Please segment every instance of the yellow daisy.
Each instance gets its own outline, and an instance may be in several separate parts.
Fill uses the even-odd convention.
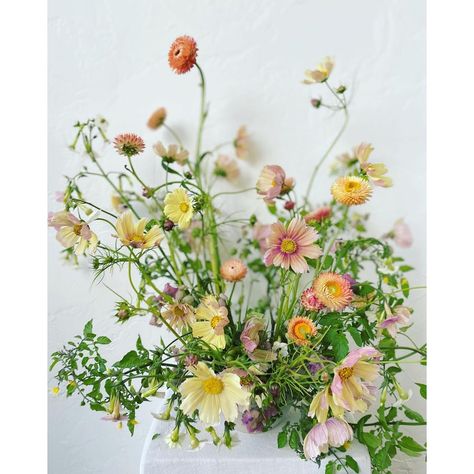
[[[335,200],[340,203],[348,206],[365,204],[372,194],[372,189],[368,182],[362,178],[355,176],[339,177],[332,186],[331,189],[332,194]]]
[[[123,245],[132,247],[133,248],[141,248],[148,249],[159,245],[164,236],[158,225],[154,225],[146,232],[144,231],[149,219],[143,218],[136,222],[135,219],[130,211],[126,211],[118,218],[116,224],[117,236],[121,241]]]
[[[181,229],[188,228],[193,216],[193,207],[188,195],[183,188],[177,188],[177,189],[167,194],[164,201],[165,205],[164,210],[165,215]]]
[[[221,349],[225,348],[226,342],[225,340],[224,327],[229,323],[227,307],[220,305],[214,296],[207,296],[202,301],[195,313],[197,321],[191,325],[193,334],[193,336],[202,339],[209,344],[217,348]]]
[[[219,422],[221,412],[224,416],[224,419],[229,422],[234,422],[237,418],[239,412],[238,407],[248,408],[250,392],[241,386],[240,377],[234,373],[224,372],[216,375],[215,372],[202,362],[200,362],[194,367],[188,367],[194,376],[186,380],[178,387],[183,399],[180,407],[184,414],[190,415],[197,409],[199,413],[199,417],[201,421],[207,424],[213,424]]]

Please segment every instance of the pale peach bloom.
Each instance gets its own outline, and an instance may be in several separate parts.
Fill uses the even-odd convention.
[[[369,163],[368,160],[370,155],[374,149],[372,145],[367,143],[363,143],[354,148],[354,154],[360,164],[361,169],[366,173],[369,178],[375,185],[383,187],[392,187],[392,181],[390,177],[385,176],[388,171],[385,165],[381,163]]]
[[[241,126],[237,131],[237,135],[233,142],[236,154],[238,158],[243,159],[248,158],[248,134],[245,126]]]
[[[332,213],[331,207],[327,206],[323,206],[305,215],[304,218],[305,222],[309,224],[310,223],[319,222],[324,219],[326,219],[330,217]]]
[[[135,155],[137,155],[143,152],[145,148],[145,145],[143,139],[137,135],[132,133],[124,133],[126,134],[121,134],[115,137],[113,144],[118,154],[129,157],[129,158]]]
[[[188,160],[189,156],[189,152],[181,146],[174,144],[172,144],[167,147],[165,147],[159,140],[153,147],[154,152],[164,160],[171,162],[176,162],[182,166],[186,164]]]
[[[247,268],[245,264],[240,259],[236,258],[232,258],[227,260],[222,264],[220,269],[220,273],[223,279],[230,282],[236,282],[244,279],[247,273]]]
[[[393,238],[396,244],[402,248],[406,248],[410,247],[413,243],[413,239],[411,231],[408,225],[404,221],[403,219],[399,219],[394,223],[393,234]]]
[[[149,118],[147,124],[147,125],[150,129],[155,130],[161,127],[165,121],[167,116],[167,112],[165,108],[161,107],[156,110],[153,113]]]
[[[354,295],[351,288],[351,283],[344,277],[338,274],[330,272],[325,272],[319,274],[313,282],[312,287],[317,298],[323,305],[332,310],[340,311],[350,304]]]
[[[236,160],[233,159],[226,155],[219,155],[215,163],[214,173],[216,176],[220,176],[232,181],[236,180],[240,174],[240,171]]]
[[[267,240],[271,233],[271,225],[265,224],[256,223],[253,229],[253,238],[258,241],[261,253],[265,253],[268,248]]]

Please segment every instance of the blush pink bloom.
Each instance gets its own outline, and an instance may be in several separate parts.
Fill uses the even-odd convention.
[[[304,440],[303,448],[306,459],[313,459],[324,453],[327,453],[330,447],[341,447],[347,442],[353,440],[353,432],[351,426],[343,419],[333,417],[328,419],[326,422],[317,424],[309,431]]]
[[[257,347],[260,341],[259,334],[260,331],[264,330],[265,326],[265,323],[262,318],[254,316],[248,319],[241,334],[240,339],[244,347],[247,352],[252,353]]]
[[[309,268],[305,258],[318,258],[322,253],[321,249],[315,242],[318,237],[318,233],[313,229],[307,226],[302,218],[296,217],[290,221],[287,228],[280,222],[271,225],[271,234],[267,241],[269,247],[264,256],[264,261],[267,266],[273,265],[287,269],[291,268],[296,273],[305,273]]]
[[[306,310],[313,311],[317,311],[321,310],[324,306],[322,302],[318,299],[313,289],[314,288],[309,288],[303,292],[300,299],[302,305]]]
[[[304,216],[304,219],[306,223],[319,222],[324,219],[328,218],[331,216],[332,212],[331,208],[328,206],[323,206],[309,213]]]
[[[402,248],[406,248],[410,247],[413,243],[413,238],[410,229],[403,219],[400,219],[395,222],[393,230],[393,237],[396,244]]]
[[[398,327],[406,326],[410,323],[410,319],[411,313],[410,309],[404,306],[398,306],[393,309],[393,313],[386,305],[387,318],[378,325],[380,330],[386,329],[393,339],[396,337],[398,331]]]
[[[286,176],[285,171],[279,165],[265,165],[256,183],[257,193],[264,197],[265,202],[270,203],[281,194],[285,182]]]
[[[363,347],[351,351],[348,355],[334,370],[334,378],[331,387],[334,401],[337,405],[342,407],[349,411],[354,411],[365,412],[369,406],[367,402],[375,400],[371,383],[378,377],[378,365],[373,359],[378,359],[381,355],[374,347]]]
[[[271,233],[271,225],[265,224],[256,223],[253,229],[253,238],[258,241],[261,253],[265,253],[268,248],[267,240]]]

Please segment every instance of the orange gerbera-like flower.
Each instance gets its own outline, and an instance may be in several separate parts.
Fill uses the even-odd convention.
[[[356,176],[339,177],[331,188],[332,195],[337,202],[348,206],[365,204],[372,194],[372,189],[368,182],[364,179]]]
[[[318,275],[318,276],[313,282],[312,287],[316,296],[321,303],[328,308],[332,310],[341,310],[350,304],[354,296],[351,287],[351,283],[341,275],[329,272],[325,272]]]
[[[242,280],[246,276],[247,272],[247,268],[245,264],[241,260],[236,258],[231,258],[233,259],[226,260],[222,265],[220,269],[220,273],[223,279],[230,282],[234,282]]]
[[[295,316],[289,321],[288,326],[287,337],[298,345],[308,345],[310,342],[309,338],[317,334],[317,330],[313,322],[308,318],[300,316]]]
[[[180,36],[172,43],[168,55],[168,61],[171,68],[178,74],[182,74],[188,72],[196,64],[196,60],[198,48],[194,39],[188,36]]]
[[[121,134],[115,137],[113,144],[118,154],[129,157],[142,153],[145,148],[145,145],[143,139],[137,135],[132,133],[124,133],[126,134]]]

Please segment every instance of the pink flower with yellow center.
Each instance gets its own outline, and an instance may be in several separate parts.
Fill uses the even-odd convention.
[[[300,316],[295,316],[288,322],[287,338],[291,340],[297,344],[302,346],[310,344],[310,338],[317,334],[317,330],[313,322],[309,318]]]
[[[318,233],[313,229],[307,226],[302,218],[294,217],[290,222],[286,228],[280,221],[271,225],[271,233],[268,239],[268,249],[264,256],[264,261],[267,266],[273,265],[287,269],[291,269],[297,273],[305,273],[309,268],[305,258],[318,258],[322,253],[321,249],[315,242],[318,238]]]
[[[263,196],[266,202],[270,202],[281,194],[285,182],[286,176],[285,171],[278,165],[265,165],[256,183],[257,193]]]
[[[341,310],[350,304],[354,296],[351,287],[351,283],[344,277],[338,274],[329,272],[325,272],[318,275],[313,282],[312,287],[316,296],[323,305],[332,310]]]
[[[399,327],[403,327],[409,325],[411,313],[410,309],[404,306],[398,306],[393,309],[393,312],[387,305],[385,306],[386,310],[387,316],[385,320],[379,324],[379,331],[386,329],[392,338],[396,337]]]
[[[379,366],[372,360],[381,356],[381,353],[372,347],[364,347],[353,350],[334,370],[334,377],[331,386],[332,395],[335,403],[349,411],[354,411],[365,412],[368,407],[368,402],[374,400],[373,387],[371,383],[377,378]]]
[[[306,310],[311,311],[317,311],[321,310],[324,306],[319,300],[314,292],[313,288],[309,288],[303,292],[300,299],[302,305]]]

